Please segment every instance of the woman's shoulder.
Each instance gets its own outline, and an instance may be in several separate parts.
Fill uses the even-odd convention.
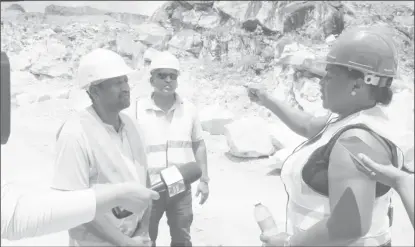
[[[346,147],[341,143],[348,143],[348,145],[354,145],[353,148],[354,150],[358,150],[362,152],[371,152],[366,154],[372,157],[372,154],[385,155],[390,159],[390,162],[393,162],[393,156],[394,156],[392,148],[394,148],[392,143],[375,132],[368,127],[362,125],[356,128],[350,128],[340,133],[335,141],[335,145],[342,145],[342,147]]]

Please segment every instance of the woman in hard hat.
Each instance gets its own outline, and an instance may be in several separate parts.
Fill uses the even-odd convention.
[[[397,168],[390,164],[380,164],[375,162],[371,159],[365,155],[360,154],[360,162],[355,162],[357,168],[371,178],[381,183],[391,187],[398,193],[403,203],[411,223],[414,227],[414,173],[411,174]],[[373,177],[372,172],[376,173]]]
[[[392,224],[391,188],[368,178],[357,169],[352,158],[340,142],[356,140],[357,145],[367,145],[376,152],[386,156],[389,162],[400,169],[402,165],[402,154],[393,141],[399,141],[388,128],[386,115],[382,111],[381,105],[388,105],[392,98],[391,84],[397,73],[397,55],[391,39],[378,33],[363,29],[356,29],[342,33],[326,57],[326,74],[321,81],[323,106],[332,112],[330,116],[319,118],[313,117],[308,114],[289,107],[269,96],[263,90],[250,86],[248,90],[251,100],[259,102],[272,111],[294,131],[308,139],[305,143],[296,148],[283,164],[280,174],[288,195],[286,218],[286,232],[276,236],[262,236],[261,240],[267,244],[275,246],[391,246],[391,233],[390,228]]]

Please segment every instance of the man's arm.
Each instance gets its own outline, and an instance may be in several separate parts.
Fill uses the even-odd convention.
[[[278,100],[274,97],[266,93],[262,101],[263,106],[273,112],[277,117],[283,121],[286,126],[296,133],[306,138],[310,138],[312,137],[322,130],[328,120],[328,116],[320,117],[315,117],[310,114],[294,108]]]
[[[202,174],[201,180],[207,179],[209,178],[208,173],[207,159],[207,155],[206,146],[204,140],[200,140],[202,141],[193,142],[193,150],[197,164],[198,164],[201,166]]]
[[[207,159],[207,152],[205,143],[203,139],[203,130],[197,114],[196,113],[193,120],[192,137],[192,147],[195,158],[197,163],[201,166],[202,174],[201,180],[209,180],[208,172]]]
[[[306,231],[297,234],[291,237],[291,246],[346,246],[367,234],[371,226],[373,209],[375,198],[375,190],[376,182],[368,178],[357,169],[347,151],[340,144],[335,144],[330,155],[330,164],[328,173],[329,179],[329,189],[331,213],[329,218],[319,222]],[[373,147],[379,148],[380,144],[373,140],[368,133],[358,130],[345,132],[340,138],[354,135],[359,137]],[[374,217],[384,217],[382,215]]]
[[[17,240],[29,237],[35,237],[52,233],[66,230],[91,221],[95,217],[97,204],[100,199],[95,197],[94,191],[91,189],[76,191],[70,191],[66,192],[54,190],[47,188],[34,189],[33,185],[12,183],[4,183],[1,188],[1,237],[10,240]]]
[[[26,183],[12,183],[2,182],[1,193],[1,237],[10,240],[17,240],[29,237],[35,237],[70,229],[93,220],[96,215],[100,215],[109,211],[113,208],[121,205],[127,208],[136,208],[137,202],[148,201],[152,199],[158,200],[158,193],[145,188],[140,188],[139,183],[129,182],[114,184],[100,184],[91,189],[80,190],[76,191],[60,191],[43,187],[33,188],[37,185]]]

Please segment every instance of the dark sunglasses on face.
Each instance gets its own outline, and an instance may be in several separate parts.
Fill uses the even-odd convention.
[[[169,76],[172,80],[176,80],[178,77],[178,75],[173,73],[157,73],[157,75],[159,78],[164,80],[165,79]]]

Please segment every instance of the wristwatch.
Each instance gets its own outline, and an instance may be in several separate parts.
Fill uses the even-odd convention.
[[[209,184],[210,179],[207,177],[201,177],[200,180],[200,182],[205,182],[203,183]]]

